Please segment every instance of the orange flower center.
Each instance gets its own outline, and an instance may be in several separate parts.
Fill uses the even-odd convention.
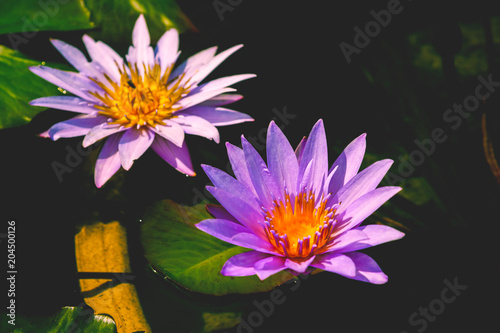
[[[298,193],[294,198],[292,203],[290,195],[286,192],[285,197],[285,201],[274,201],[274,207],[269,211],[265,211],[266,231],[269,240],[279,252],[288,257],[307,257],[318,252],[329,240],[333,229],[336,208],[326,208],[327,199],[322,198],[321,202],[316,204],[315,196],[311,191]]]
[[[182,86],[180,84],[185,74],[179,76],[176,82],[168,83],[169,76],[173,68],[169,67],[162,76],[160,67],[157,63],[151,68],[144,67],[144,75],[141,76],[136,66],[129,65],[119,69],[121,75],[119,84],[107,76],[108,85],[91,78],[98,85],[103,89],[104,94],[94,93],[91,94],[103,102],[102,106],[94,106],[100,110],[99,114],[106,116],[110,118],[109,124],[119,124],[126,127],[130,127],[135,126],[139,127],[148,125],[154,127],[158,124],[165,125],[163,120],[175,117],[175,112],[181,108],[174,107],[175,103],[189,92],[189,86],[186,81]]]

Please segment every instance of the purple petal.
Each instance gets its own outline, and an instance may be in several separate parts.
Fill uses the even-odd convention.
[[[329,185],[328,192],[334,194],[344,185],[356,175],[359,170],[361,164],[366,150],[366,132],[352,141],[339,156],[330,169],[329,173],[333,172],[336,167],[337,169]]]
[[[219,65],[232,54],[244,45],[237,45],[222,52],[216,56],[211,59],[207,64],[193,75],[191,81],[196,84],[200,82],[208,75]]]
[[[223,93],[237,91],[232,88],[223,88],[218,90],[210,90],[202,91],[198,93],[184,97],[176,103],[175,102],[174,107],[179,107],[183,109],[191,107]]]
[[[52,140],[57,140],[60,138],[64,138],[75,137],[85,135],[93,128],[106,121],[106,118],[102,116],[93,116],[81,115],[62,122],[57,123],[49,129],[48,133]]]
[[[238,75],[228,76],[213,80],[203,84],[197,87],[190,92],[189,96],[195,95],[199,93],[209,91],[220,90],[238,82],[252,78],[256,76],[255,74],[240,74]]]
[[[311,172],[312,176],[311,183],[307,188],[318,189],[326,175],[328,168],[328,151],[325,131],[322,119],[320,119],[313,127],[307,140],[300,159],[298,185],[302,178],[309,163],[312,161],[312,170]],[[299,188],[297,191],[303,190]]]
[[[118,133],[118,134],[110,136],[105,142],[99,154],[97,161],[96,161],[94,177],[95,183],[98,188],[102,187],[121,167],[120,155],[119,157],[118,146],[119,142],[122,136],[122,133]]]
[[[353,278],[356,274],[356,266],[353,260],[348,256],[344,254],[334,253],[328,253],[321,255],[317,255],[315,260],[309,265],[314,267],[331,272],[339,274],[346,277]]]
[[[191,160],[187,145],[184,141],[181,148],[160,136],[156,136],[151,146],[154,151],[162,158],[168,163],[174,167],[178,171],[190,176],[195,176],[196,174],[193,169]]]
[[[178,147],[182,147],[184,143],[185,133],[182,127],[176,122],[169,120],[165,120],[166,125],[156,125],[153,129],[153,127],[149,128],[164,138],[173,143]]]
[[[357,229],[352,229],[354,230],[349,230],[338,236],[334,238],[331,244],[327,245],[328,249],[324,253],[330,252],[341,253],[350,251],[347,249],[350,245],[369,239],[369,236],[361,230]]]
[[[87,147],[93,144],[99,140],[103,138],[119,132],[127,130],[125,127],[116,125],[108,125],[107,123],[103,123],[99,125],[92,128],[86,135],[83,141],[83,147]]]
[[[92,66],[90,66],[88,61],[86,57],[80,50],[75,47],[64,42],[56,39],[49,39],[54,46],[69,63],[76,69],[80,72],[84,73],[88,76],[93,76],[97,70]]]
[[[369,256],[363,253],[357,252],[352,252],[344,254],[352,259],[356,266],[356,272],[355,276],[350,278],[361,281],[376,284],[383,284],[387,282],[388,278],[386,274],[384,274],[376,262]]]
[[[219,188],[229,193],[237,193],[239,197],[257,211],[261,208],[254,194],[244,185],[237,180],[232,177],[228,174],[216,168],[206,165],[201,165],[207,175],[214,186]]]
[[[243,247],[252,249],[260,252],[279,255],[275,248],[268,241],[264,240],[252,233],[249,229],[242,225],[230,221],[219,219],[208,219],[202,221],[195,225],[200,230],[228,243]]]
[[[130,47],[128,53],[126,57],[128,61],[132,64],[136,64],[139,72],[142,77],[144,74],[144,65],[146,65],[146,68],[154,66],[154,52],[150,44],[150,37],[146,22],[144,16],[141,14],[137,20],[133,29],[132,36],[133,46]]]
[[[374,246],[384,243],[396,240],[401,239],[405,234],[395,229],[388,226],[382,225],[365,225],[367,226],[362,226],[344,233],[345,234],[352,231],[359,230],[363,232],[369,238],[352,243],[343,248],[343,252],[350,252],[355,251]]]
[[[207,190],[213,195],[224,208],[242,224],[249,229],[255,234],[264,239],[267,237],[264,231],[263,224],[263,218],[262,214],[240,198],[237,193],[230,193],[215,187],[207,186]]]
[[[183,131],[188,134],[201,136],[215,141],[218,144],[220,140],[219,133],[216,127],[206,120],[200,117],[192,115],[187,115],[171,119],[171,122],[175,122],[181,126]]]
[[[86,92],[88,91],[101,91],[102,89],[86,77],[79,73],[64,71],[40,65],[35,67],[28,67],[32,72],[42,78],[74,94],[86,100],[100,102],[93,96]]]
[[[206,209],[208,213],[215,217],[217,219],[222,219],[234,222],[239,223],[232,215],[228,213],[226,209],[220,205],[210,204],[206,204]]]
[[[399,187],[392,187],[388,186],[376,189],[364,195],[345,208],[343,213],[340,214],[340,218],[334,228],[333,235],[337,235],[345,231],[356,227],[388,200],[402,189]]]
[[[189,79],[195,73],[202,67],[206,65],[214,57],[217,47],[212,47],[201,51],[190,57],[175,69],[171,72],[170,78],[174,78],[179,76],[183,73],[186,73],[185,80]]]
[[[130,169],[134,161],[144,154],[144,153],[151,145],[155,136],[150,130],[144,129],[139,129],[131,128],[123,134],[119,143],[119,151],[122,167],[126,170]]]
[[[264,258],[256,262],[254,266],[255,270],[255,274],[258,276],[260,280],[264,280],[270,276],[275,274],[287,268],[285,265],[285,259],[280,257],[270,256],[271,257]]]
[[[254,266],[256,262],[265,258],[269,257],[269,255],[256,251],[249,251],[242,253],[238,254],[228,259],[224,265],[221,270],[221,274],[225,276],[247,276],[256,274]]]
[[[275,123],[271,120],[267,134],[267,159],[268,167],[270,172],[276,180],[277,184],[280,188],[286,188],[292,191],[296,189],[299,166],[294,151],[286,137]]]
[[[312,262],[314,261],[315,257],[316,256],[311,256],[311,257],[304,260],[304,259],[299,260],[298,258],[287,258],[284,263],[287,268],[293,270],[298,273],[304,273]]]
[[[161,74],[163,75],[168,67],[174,64],[179,54],[178,50],[179,44],[179,37],[178,33],[176,29],[172,28],[165,32],[162,36],[158,41],[156,48],[156,62],[160,64],[161,70]]]
[[[198,116],[206,120],[210,123],[215,126],[223,126],[236,124],[249,121],[255,120],[246,114],[236,111],[220,107],[216,107],[196,105],[185,110],[182,110],[182,114],[186,114]]]
[[[331,201],[335,203],[341,202],[341,204],[337,214],[339,214],[349,206],[354,201],[363,195],[375,189],[383,178],[391,166],[393,162],[392,160],[386,159],[374,163],[359,173],[354,177],[334,195]]]
[[[211,106],[214,107],[226,105],[237,101],[243,98],[243,96],[239,94],[223,94],[215,97],[209,100],[203,102],[199,105],[207,106]]]
[[[271,205],[274,199],[281,199],[283,195],[284,189],[278,187],[273,176],[272,176],[262,158],[252,145],[242,136],[242,145],[249,174],[254,188],[261,203],[267,208]]]
[[[304,136],[301,140],[297,146],[295,150],[295,154],[299,164],[300,166],[300,162],[301,162],[304,149],[306,142],[307,142],[307,138]]]
[[[119,70],[123,65],[123,58],[116,53],[113,49],[106,44],[102,42],[95,42],[89,35],[84,35],[82,39],[89,54],[92,59],[92,63],[102,72],[106,73],[114,82],[119,82],[121,74],[120,74]],[[106,82],[107,80],[102,81]]]
[[[90,114],[99,111],[93,107],[94,104],[90,102],[80,98],[71,96],[52,96],[48,97],[44,97],[40,98],[30,101],[29,105],[45,107],[68,111]]]
[[[233,172],[238,180],[243,184],[255,195],[258,195],[253,186],[247,166],[244,153],[242,149],[233,145],[229,143],[226,143],[227,153],[228,151],[228,156]]]

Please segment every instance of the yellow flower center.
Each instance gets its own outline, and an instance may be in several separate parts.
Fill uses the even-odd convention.
[[[274,207],[269,211],[265,211],[266,231],[269,240],[279,252],[288,257],[307,257],[318,252],[330,239],[331,234],[333,230],[335,209],[326,207],[327,199],[322,199],[320,203],[316,205],[315,195],[311,191],[298,193],[295,197],[293,206],[289,194],[285,193],[285,201],[274,201]]]
[[[180,86],[180,84],[185,74],[180,75],[176,82],[169,84],[168,80],[172,69],[170,66],[162,76],[160,67],[157,63],[151,68],[144,67],[144,75],[141,76],[136,65],[132,67],[129,63],[127,67],[123,66],[119,71],[121,75],[119,83],[113,81],[112,79],[105,75],[110,87],[102,82],[92,79],[97,85],[103,89],[104,93],[90,93],[101,101],[103,105],[96,105],[95,107],[100,110],[99,114],[106,116],[110,118],[109,124],[119,124],[126,127],[130,127],[135,126],[139,127],[148,125],[154,127],[158,124],[165,125],[163,120],[175,117],[175,112],[181,108],[173,106],[179,100],[190,91],[187,82]]]

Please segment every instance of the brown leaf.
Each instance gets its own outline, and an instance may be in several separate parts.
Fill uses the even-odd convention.
[[[118,333],[145,332],[152,332],[145,318],[140,304],[135,286],[130,283],[130,275],[124,275],[120,273],[131,273],[127,246],[126,231],[118,222],[107,223],[98,223],[83,227],[75,237],[75,245],[76,259],[78,272],[116,273],[113,278],[89,279],[80,279],[80,288],[86,304],[93,308],[96,314],[106,314],[112,317],[115,321]]]
[[[500,186],[500,168],[494,154],[493,146],[490,140],[489,139],[487,131],[486,118],[486,114],[483,114],[482,119],[483,146],[485,153],[486,159],[494,176],[499,184]]]

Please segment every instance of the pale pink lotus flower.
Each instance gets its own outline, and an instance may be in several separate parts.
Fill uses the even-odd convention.
[[[106,44],[84,35],[83,40],[92,61],[88,61],[85,55],[78,49],[59,40],[50,40],[57,49],[78,72],[63,71],[44,66],[30,67],[32,72],[75,96],[58,96],[44,97],[31,101],[31,105],[53,108],[79,113],[76,117],[56,124],[40,135],[54,139],[83,136],[83,146],[87,147],[106,137],[95,167],[95,184],[99,188],[122,167],[126,170],[150,147],[162,158],[180,172],[191,176],[195,175],[184,134],[200,135],[219,143],[219,133],[216,126],[230,125],[253,120],[250,116],[221,106],[240,100],[242,95],[228,93],[236,91],[230,85],[254,77],[254,74],[244,74],[224,77],[200,84],[218,65],[243,45],[234,46],[216,55],[217,47],[211,47],[192,56],[176,67],[175,63],[180,53],[178,49],[179,39],[178,32],[174,29],[167,30],[159,40],[155,49],[150,46],[150,37],[145,19],[141,13],[135,24],[132,37],[132,42],[125,60]]]

